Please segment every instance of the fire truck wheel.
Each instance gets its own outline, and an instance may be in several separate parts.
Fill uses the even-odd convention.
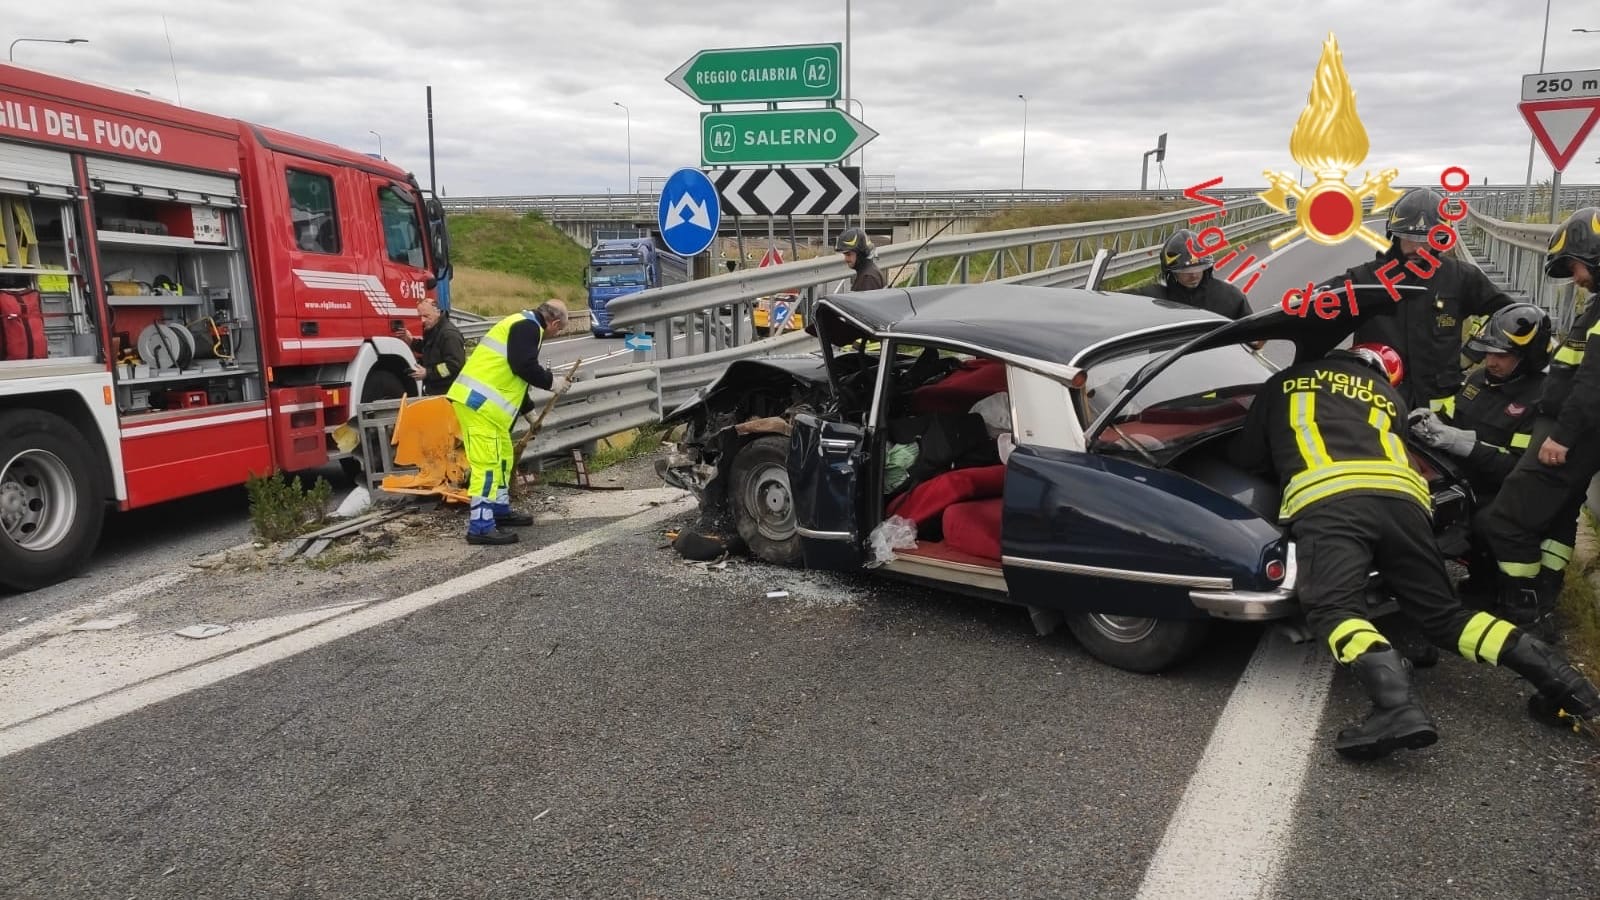
[[[69,577],[87,561],[97,545],[105,515],[94,454],[84,436],[64,418],[41,410],[22,409],[0,412],[0,587],[16,590],[34,590]]]
[[[364,383],[361,398],[362,403],[396,399],[414,394],[414,388],[394,372],[383,369],[374,369],[368,373]],[[340,463],[343,473],[353,481],[361,484],[364,480],[364,469],[359,456],[341,458]]]

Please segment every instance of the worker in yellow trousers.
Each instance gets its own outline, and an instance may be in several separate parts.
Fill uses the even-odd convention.
[[[517,534],[501,527],[532,525],[532,515],[512,511],[508,484],[516,464],[510,430],[517,416],[532,407],[528,386],[550,391],[554,386],[554,372],[539,363],[539,353],[544,340],[561,333],[569,320],[566,308],[559,300],[550,300],[536,309],[507,316],[494,325],[478,343],[447,393],[460,426],[469,466],[470,515],[466,539],[469,544],[505,545],[519,540]]]

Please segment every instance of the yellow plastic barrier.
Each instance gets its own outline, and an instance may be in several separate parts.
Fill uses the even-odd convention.
[[[392,438],[395,449],[394,462],[397,466],[415,466],[420,470],[414,474],[385,476],[381,484],[383,491],[421,495],[437,495],[449,502],[467,504],[471,498],[465,489],[468,469],[458,422],[448,399],[442,395],[423,398],[402,398]]]

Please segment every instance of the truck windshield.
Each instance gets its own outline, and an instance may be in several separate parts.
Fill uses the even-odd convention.
[[[592,284],[605,286],[636,285],[644,285],[646,281],[646,268],[642,265],[604,265],[606,266],[591,266],[590,279]]]

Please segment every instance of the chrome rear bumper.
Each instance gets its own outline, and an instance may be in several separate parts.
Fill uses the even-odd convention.
[[[1288,548],[1285,577],[1280,585],[1271,591],[1211,590],[1190,590],[1190,601],[1198,608],[1217,618],[1239,621],[1266,621],[1289,617],[1299,613],[1299,606],[1295,596],[1295,587],[1298,570],[1295,545],[1291,542]]]

